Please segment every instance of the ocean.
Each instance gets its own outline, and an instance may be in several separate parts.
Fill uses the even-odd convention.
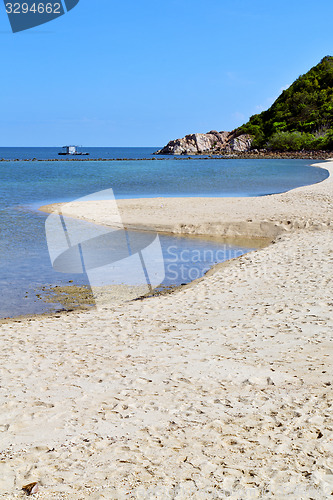
[[[54,311],[63,308],[58,302],[45,302],[43,288],[72,284],[89,285],[86,275],[56,273],[51,266],[45,235],[45,225],[46,215],[38,211],[38,207],[49,203],[70,201],[111,187],[116,198],[212,196],[260,196],[287,191],[296,187],[320,182],[329,175],[325,170],[311,167],[309,160],[263,160],[213,159],[178,157],[159,157],[153,160],[155,148],[83,148],[90,153],[90,157],[77,157],[85,161],[69,161],[58,156],[59,148],[0,148],[0,167],[0,222],[1,232],[0,291],[2,299],[0,309],[0,318]],[[201,276],[214,264],[251,250],[254,245],[233,245],[217,239],[182,238],[164,234],[160,239],[164,256],[166,275],[163,286],[171,286],[186,283]],[[194,262],[187,258],[192,254],[197,256]],[[120,159],[113,161],[95,161],[99,159]]]

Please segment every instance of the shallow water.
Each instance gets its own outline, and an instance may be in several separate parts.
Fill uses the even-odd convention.
[[[51,265],[44,229],[46,214],[25,211],[19,208],[13,218],[16,230],[12,232],[11,241],[1,239],[0,250],[2,257],[0,264],[0,291],[2,299],[0,305],[0,317],[4,318],[16,316],[42,313],[62,309],[61,305],[57,302],[43,301],[44,293],[43,289],[56,286],[81,285],[91,285],[86,274],[56,272]],[[156,290],[162,290],[169,287],[187,283],[202,276],[215,264],[238,256],[254,248],[249,242],[235,244],[219,239],[206,239],[182,237],[166,234],[160,234],[159,239],[162,250],[165,273],[165,278]]]

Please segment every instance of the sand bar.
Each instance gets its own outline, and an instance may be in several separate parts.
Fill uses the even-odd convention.
[[[123,224],[128,228],[139,229],[149,229],[180,234],[193,234],[250,237],[274,237],[283,232],[304,228],[311,228],[332,227],[333,222],[332,187],[332,179],[331,175],[324,181],[316,184],[295,189],[285,193],[259,197],[227,198],[157,198],[118,200],[117,203]],[[118,214],[114,210],[112,201],[87,201],[43,206],[39,209],[49,213],[61,208],[64,214],[97,223],[112,226],[119,226]],[[314,166],[322,167],[332,173],[332,162],[323,162]]]
[[[38,498],[105,499],[139,498],[150,499],[264,498],[317,499],[330,498],[333,492],[332,345],[333,317],[333,247],[332,230],[333,186],[332,182],[333,162],[323,164],[332,175],[324,182],[278,195],[245,199],[171,199],[123,200],[119,204],[123,220],[127,226],[171,230],[180,233],[215,233],[276,237],[273,244],[229,262],[194,285],[168,295],[107,307],[103,310],[78,312],[7,322],[2,325],[0,342],[1,384],[0,434],[1,438],[0,485],[1,498],[21,498],[20,488],[33,480],[41,483]],[[106,216],[107,208],[92,206],[71,207],[71,214],[111,226],[114,221]]]

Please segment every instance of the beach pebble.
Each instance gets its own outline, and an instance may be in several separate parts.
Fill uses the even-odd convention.
[[[31,495],[38,493],[38,483],[36,482],[32,482],[22,487],[22,490],[25,491],[26,494],[30,496]]]

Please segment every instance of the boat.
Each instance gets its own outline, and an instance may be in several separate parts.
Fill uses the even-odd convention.
[[[63,149],[64,151],[58,153],[58,155],[88,155],[91,153],[86,152],[82,152],[78,150],[78,146],[72,145],[68,146],[63,146]]]

